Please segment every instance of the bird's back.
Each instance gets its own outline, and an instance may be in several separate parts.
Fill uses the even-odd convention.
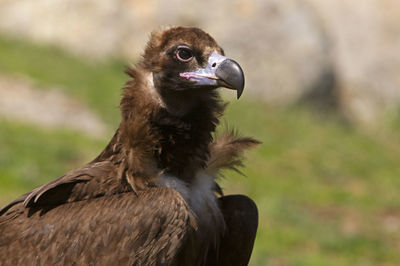
[[[194,229],[195,225],[192,215],[182,197],[175,190],[157,187],[146,190],[137,195],[132,192],[122,193],[66,203],[56,206],[33,206],[29,208],[25,208],[22,203],[17,203],[0,216],[0,256],[2,265],[41,265],[55,264],[64,265],[109,265],[113,264],[124,265],[135,263],[139,265],[154,265],[162,261],[172,263],[175,256],[180,247],[182,237],[188,232]]]

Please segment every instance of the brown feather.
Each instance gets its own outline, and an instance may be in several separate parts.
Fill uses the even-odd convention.
[[[210,158],[207,163],[205,171],[213,175],[217,175],[221,173],[219,172],[224,169],[228,169],[236,171],[240,173],[242,172],[237,168],[243,166],[242,159],[243,161],[243,154],[245,150],[249,149],[261,144],[261,142],[250,137],[238,137],[236,133],[232,130],[224,133],[218,136],[210,145]]]
[[[57,208],[45,207],[38,213],[36,208],[25,209],[20,205],[12,207],[5,216],[0,216],[0,256],[2,265],[29,265],[38,258],[42,259],[41,264],[51,264],[106,265],[115,264],[119,265],[123,262],[140,265],[156,265],[159,261],[169,265],[173,262],[185,236],[196,228],[194,217],[182,197],[175,190],[164,188],[151,188],[143,191],[137,196],[131,193],[127,193],[96,198],[86,201],[79,201],[61,205]],[[158,242],[163,244],[157,246]],[[7,222],[7,227],[3,226]]]

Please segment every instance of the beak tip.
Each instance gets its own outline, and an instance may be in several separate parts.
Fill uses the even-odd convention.
[[[243,92],[243,88],[239,89],[237,91],[237,98],[238,100],[241,96]]]
[[[238,63],[231,59],[225,59],[217,69],[215,73],[218,78],[225,84],[226,84],[225,87],[236,90],[237,92],[237,98],[239,99],[243,92],[244,88],[244,74],[242,69]]]

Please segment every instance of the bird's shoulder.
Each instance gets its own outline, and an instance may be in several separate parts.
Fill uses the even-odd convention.
[[[24,207],[41,206],[45,206],[50,205],[55,206],[70,202],[80,201],[103,196],[131,191],[131,187],[121,178],[118,178],[118,168],[112,161],[103,161],[99,162],[92,162],[80,168],[71,171],[62,176],[51,181],[21,196],[1,209],[0,210],[0,216],[14,206],[19,205]]]

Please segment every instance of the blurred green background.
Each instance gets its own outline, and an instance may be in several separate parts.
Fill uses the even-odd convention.
[[[315,104],[313,97],[318,99],[318,94],[312,93],[278,106],[258,99],[261,83],[251,80],[239,102],[228,91],[224,96],[230,103],[221,125],[237,128],[242,135],[250,135],[260,140],[264,143],[247,154],[246,168],[242,169],[246,177],[230,172],[226,173],[227,178],[221,181],[226,194],[237,193],[249,195],[258,205],[260,218],[259,229],[250,265],[400,265],[400,121],[397,107],[373,117],[373,123],[357,117],[357,112],[351,113],[352,108],[342,108],[345,104],[330,101],[334,94],[325,95],[325,100]],[[88,162],[104,148],[120,121],[118,106],[122,87],[128,78],[123,72],[126,65],[136,60],[110,53],[100,59],[62,48],[55,44],[44,44],[28,38],[12,37],[8,34],[0,34],[0,153],[0,205],[6,204],[21,194]],[[257,68],[248,62],[247,74]],[[81,128],[81,124],[91,124],[89,128]],[[243,56],[240,51],[235,50],[238,57]],[[132,50],[137,56],[141,50]],[[389,105],[382,103],[382,110]],[[326,83],[318,83],[325,89]],[[318,91],[318,86],[310,92]],[[40,119],[49,116],[47,121]],[[93,129],[100,133],[92,134]]]

